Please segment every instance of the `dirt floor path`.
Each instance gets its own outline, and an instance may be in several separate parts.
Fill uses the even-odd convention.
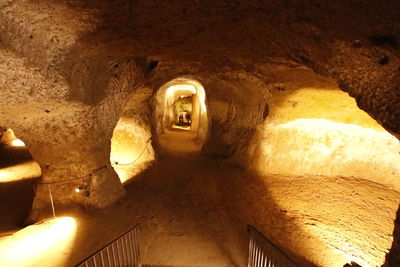
[[[392,242],[393,223],[400,198],[400,194],[381,185],[357,178],[329,177],[319,176],[301,177],[274,175],[262,177],[237,167],[207,158],[197,157],[188,157],[184,159],[168,156],[143,175],[142,180],[132,184],[127,189],[133,203],[146,198],[146,207],[152,220],[146,223],[143,233],[147,236],[143,244],[143,258],[149,263],[185,266],[246,266],[248,236],[245,230],[248,224],[254,225],[276,243],[286,250],[299,262],[306,266],[311,266],[310,261],[321,266],[341,266],[352,261],[356,261],[363,266],[380,266],[384,261],[384,257]]]
[[[177,156],[181,156],[201,151],[202,144],[197,138],[197,134],[193,132],[185,130],[177,129],[170,129],[172,130],[165,129],[165,133],[161,134],[158,139],[161,146],[168,154]]]
[[[56,253],[51,250],[44,251],[41,259],[32,260],[27,266],[36,266],[37,262],[46,263],[46,254],[51,254],[51,261],[48,266],[72,266],[95,251],[118,235],[136,224],[141,225],[141,252],[143,264],[158,266],[209,266],[213,267],[236,266],[246,266],[248,239],[246,229],[247,224],[252,224],[284,249],[303,266],[340,266],[353,260],[364,266],[380,266],[384,261],[384,257],[392,242],[393,222],[400,199],[400,193],[375,183],[357,178],[329,177],[317,176],[301,177],[274,175],[262,177],[231,164],[207,157],[188,153],[182,155],[166,153],[155,164],[126,185],[127,197],[110,208],[66,215],[74,216],[76,223],[76,228],[68,246],[59,247]],[[2,244],[9,246],[14,237],[0,240],[0,260]]]

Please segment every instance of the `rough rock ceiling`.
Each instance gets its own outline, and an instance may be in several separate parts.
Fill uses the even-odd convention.
[[[400,30],[398,15],[400,10],[398,1],[353,1],[167,1],[49,1],[5,1],[1,6],[0,20],[1,26],[1,46],[26,60],[26,64],[35,67],[47,77],[51,74],[61,76],[56,85],[67,81],[70,98],[90,103],[98,103],[105,95],[103,86],[110,70],[112,63],[129,60],[139,56],[151,57],[166,65],[170,71],[183,73],[204,71],[214,73],[228,70],[243,69],[251,75],[255,72],[254,63],[269,63],[274,59],[289,60],[308,66],[317,72],[337,79],[342,89],[348,92],[357,99],[359,106],[369,112],[388,129],[396,133],[400,132],[399,111],[399,68],[398,41]],[[55,95],[53,87],[46,90],[47,95]],[[160,71],[157,75],[166,75]],[[175,64],[179,64],[178,71]]]

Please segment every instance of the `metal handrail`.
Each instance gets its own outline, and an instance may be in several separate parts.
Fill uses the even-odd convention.
[[[292,259],[282,250],[250,224],[247,229],[249,233],[250,237],[249,246],[249,250],[248,267],[298,267],[299,265]]]
[[[88,267],[95,266],[93,267],[114,266],[125,266],[140,267],[139,233],[140,228],[139,225],[135,225],[135,226],[117,237],[89,256],[76,265],[76,267]]]

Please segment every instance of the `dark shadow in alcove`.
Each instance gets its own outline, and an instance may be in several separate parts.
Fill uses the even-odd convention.
[[[0,183],[0,236],[17,230],[24,226],[23,224],[26,218],[31,210],[35,193],[34,187],[38,181],[41,177],[32,178],[15,181],[10,182]]]
[[[12,147],[2,144],[0,144],[0,169],[15,165],[17,161],[18,165],[19,164],[27,162],[32,160],[32,158],[28,150],[24,147]]]
[[[13,167],[18,169],[20,164],[22,169],[24,163],[33,163],[32,157],[29,151],[26,147],[21,147],[9,146],[5,144],[0,144],[0,175],[3,171],[12,173],[10,175],[14,176],[15,180],[8,181],[0,180],[0,236],[14,232],[24,226],[25,220],[32,208],[33,201],[35,194],[35,186],[42,176],[36,176],[24,178],[19,176],[18,172],[13,174],[14,170],[7,170],[8,167]]]
[[[394,222],[393,239],[392,245],[387,255],[386,254],[385,263],[381,266],[386,267],[396,267],[400,266],[400,204],[396,214],[396,218]]]
[[[369,37],[370,40],[374,45],[379,46],[386,46],[384,45],[390,46],[394,48],[397,48],[398,46],[398,41],[395,35],[392,35],[388,34],[386,35],[374,35]]]

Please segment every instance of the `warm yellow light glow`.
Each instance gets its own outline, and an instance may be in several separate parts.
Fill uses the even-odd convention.
[[[110,161],[111,159],[112,164],[119,165],[123,165],[128,164],[134,161],[139,155],[141,151],[140,150],[143,146],[140,136],[132,134],[130,129],[126,129],[122,128],[123,125],[117,125],[117,127],[114,131],[112,139],[111,154]],[[124,120],[118,123],[123,124]]]
[[[12,172],[5,170],[1,169],[0,172],[0,182],[7,182],[11,181],[13,176],[14,176]]]
[[[186,130],[190,130],[190,126],[180,126],[173,124],[172,127],[174,129]]]
[[[356,256],[354,256],[361,253],[354,251],[348,243],[345,250],[341,250],[336,248],[335,247],[334,252],[342,256],[344,260],[339,263],[338,266],[343,266],[344,264],[354,262],[360,265],[361,266],[369,266],[371,265],[362,259]],[[352,253],[356,255],[350,255],[352,254],[350,253]],[[379,265],[379,263],[376,264]]]
[[[37,163],[33,161],[28,161],[30,162],[26,162],[18,164],[8,167],[0,169],[0,183],[7,182],[17,181],[23,179],[27,179],[31,178],[40,177],[41,175],[41,171],[40,167]]]
[[[269,225],[271,235],[296,249],[298,253],[319,266],[341,267],[346,263],[353,261],[363,266],[381,266],[385,260],[385,255],[392,244],[393,222],[396,217],[398,206],[399,193],[384,186],[357,178],[310,175],[302,176],[280,175],[269,175],[262,178],[265,184],[265,188],[276,206],[269,211],[276,209],[280,211],[285,210],[287,226],[278,226],[282,231],[274,230],[275,225],[283,224],[279,214],[271,223],[265,220]],[[258,218],[263,221],[262,212]]]
[[[272,93],[268,101],[269,113],[264,123],[256,128],[256,133],[249,144],[249,152],[244,158],[246,165],[262,175],[268,195],[280,211],[284,210],[287,224],[283,224],[280,216],[269,226],[271,234],[318,266],[340,267],[353,261],[363,266],[381,266],[385,260],[385,254],[392,244],[393,222],[397,212],[400,187],[400,142],[387,132],[372,118],[357,106],[355,99],[339,89],[336,84],[323,83],[321,88],[302,86],[314,84],[297,76],[295,81],[285,84],[285,88]],[[281,232],[274,230],[283,227]]]
[[[269,104],[270,112],[266,121],[263,126],[258,128],[258,135],[254,141],[255,146],[251,157],[257,170],[265,174],[270,173],[296,175],[313,174],[335,176],[359,177],[390,186],[400,191],[400,183],[398,178],[400,174],[400,145],[398,140],[387,132],[374,120],[366,113],[357,107],[355,100],[346,93],[333,86],[328,88],[317,88],[311,87],[295,88],[277,92],[273,95]]]
[[[165,96],[165,106],[171,106],[175,101],[181,97],[191,96],[192,95],[196,95],[198,91],[196,88],[196,86],[188,83],[184,83],[180,84],[175,84],[170,86],[166,89]]]
[[[11,236],[5,238],[0,240],[0,266],[63,266],[63,262],[68,258],[75,234],[76,228],[76,223],[74,219],[70,217],[63,217],[50,220],[43,223],[29,226]]]
[[[385,131],[380,125],[365,112],[358,108],[354,98],[350,97],[349,95],[338,88],[333,88],[325,89],[310,87],[305,87],[291,90],[285,90],[274,94],[269,104],[270,110],[268,117],[268,121],[272,122],[281,123],[292,121],[299,119],[324,119],[335,122],[349,124],[357,125],[379,131]]]
[[[254,159],[258,171],[265,173],[287,174],[296,175],[313,174],[333,176],[346,176],[359,177],[390,186],[400,191],[400,183],[398,178],[400,174],[400,145],[398,140],[388,133],[355,125],[335,122],[324,119],[298,119],[281,124],[266,124],[261,134],[262,145],[255,147],[258,157]]]
[[[178,78],[169,82],[162,87],[160,89],[157,94],[157,101],[156,116],[159,121],[157,125],[157,132],[162,133],[167,129],[171,129],[172,126],[177,119],[173,106],[176,100],[183,96],[192,96],[191,126],[190,131],[195,132],[199,140],[205,140],[208,128],[208,122],[206,102],[206,94],[202,85],[197,81],[185,78]]]
[[[375,251],[369,255],[368,249],[371,245],[365,237],[361,237],[356,234],[358,233],[347,230],[345,234],[343,233],[344,229],[339,226],[326,225],[321,223],[319,223],[317,228],[315,225],[311,226],[308,224],[302,224],[305,231],[317,239],[321,239],[326,247],[326,252],[324,255],[324,262],[329,264],[329,266],[341,267],[347,263],[354,262],[362,266],[380,266],[384,261],[377,261],[373,254],[377,252]]]
[[[246,159],[247,166],[264,175],[268,190],[277,206],[286,211],[291,219],[289,228],[295,225],[298,229],[297,237],[288,236],[289,243],[293,242],[297,251],[320,266],[342,266],[353,261],[363,266],[380,266],[384,262],[385,254],[392,243],[393,222],[398,206],[398,191],[400,191],[400,142],[384,129],[366,113],[358,108],[354,99],[334,86],[327,88],[290,88],[274,93],[269,102],[269,114],[264,124],[256,130]]]
[[[117,173],[122,183],[123,183],[135,176],[146,168],[154,159],[154,152],[150,142],[150,136],[149,134],[150,130],[145,128],[145,126],[136,119],[131,117],[122,116],[115,127],[111,141],[111,146],[110,161],[114,169]]]
[[[187,94],[196,94],[197,91],[195,86],[194,85],[186,84],[179,84],[171,86],[167,89],[167,95],[172,94],[177,91],[182,91],[186,93]]]
[[[22,140],[18,139],[13,140],[11,141],[11,145],[15,147],[24,147],[25,145],[25,144]]]
[[[75,188],[75,192],[78,193],[80,192],[80,189],[79,188]]]

